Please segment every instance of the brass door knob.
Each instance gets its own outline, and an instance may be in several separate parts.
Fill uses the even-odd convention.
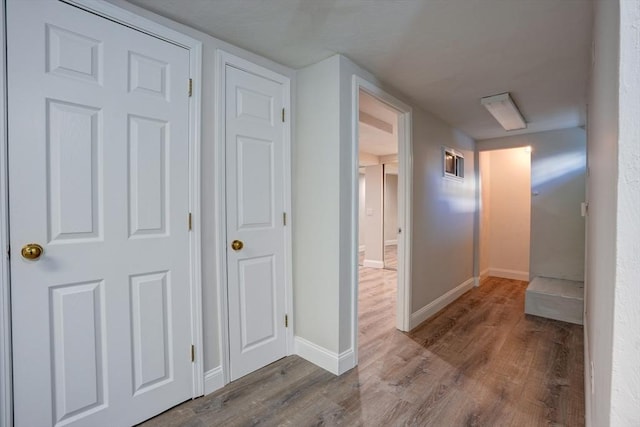
[[[32,260],[36,260],[40,258],[44,251],[43,247],[41,245],[34,243],[29,243],[24,246],[21,250],[21,254],[25,259]]]
[[[234,240],[231,244],[231,246],[234,251],[238,251],[242,249],[243,247],[244,246],[242,241],[238,240]]]

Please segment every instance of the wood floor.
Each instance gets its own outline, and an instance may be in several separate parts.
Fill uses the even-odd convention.
[[[361,268],[360,307],[359,366],[339,378],[296,356],[285,358],[245,377],[208,396],[185,403],[147,422],[147,426],[393,426],[584,426],[583,335],[581,326],[523,315],[525,282],[490,278],[407,335],[394,329],[396,271]]]

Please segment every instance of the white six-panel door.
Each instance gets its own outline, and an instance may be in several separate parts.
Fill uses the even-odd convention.
[[[123,426],[137,423],[191,397],[192,392],[190,314],[188,203],[189,188],[188,101],[189,53],[184,49],[57,1],[9,1],[7,6],[8,54],[9,173],[15,426],[79,425],[94,426]],[[44,252],[37,261],[21,257],[21,248],[30,243],[42,245]]]
[[[227,262],[229,315],[230,377],[234,380],[287,355],[285,328],[285,247],[283,218],[284,208],[284,126],[282,121],[283,93],[282,84],[261,76],[227,65],[225,69],[226,92],[225,121],[226,156]],[[242,249],[232,247],[234,241],[243,243]]]

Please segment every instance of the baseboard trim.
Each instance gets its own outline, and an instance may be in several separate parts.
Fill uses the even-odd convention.
[[[592,381],[594,381],[593,376],[594,373],[591,368],[591,357],[589,343],[589,334],[587,314],[586,309],[583,317],[584,321],[583,325],[584,343],[584,370],[585,416],[585,425],[589,427],[593,426],[592,417],[592,402],[593,392]]]
[[[295,353],[306,360],[336,375],[340,375],[356,366],[355,355],[352,348],[339,354],[331,351],[325,348],[300,337],[295,337]]]
[[[219,366],[206,372],[204,376],[204,394],[207,395],[223,387],[224,385],[224,378],[222,368],[222,366]]]
[[[410,329],[413,329],[420,324],[431,317],[454,301],[467,291],[474,287],[475,278],[472,277],[456,287],[420,309],[417,311],[411,314],[410,323]]]
[[[488,275],[494,277],[525,281],[529,282],[529,272],[525,271],[520,271],[504,269],[492,268],[488,268]]]
[[[481,272],[480,272],[479,276],[474,278],[474,286],[477,287],[481,286],[486,278],[489,277],[489,269],[486,269]]]
[[[386,240],[385,242],[385,246],[397,245],[397,239],[393,239],[395,240]]]
[[[369,260],[365,259],[363,262],[363,266],[366,267],[381,269],[384,268],[384,263],[383,261]]]

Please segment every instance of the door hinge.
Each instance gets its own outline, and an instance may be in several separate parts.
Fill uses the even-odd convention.
[[[283,107],[282,112],[282,121],[284,124],[285,120],[285,110]]]
[[[193,79],[191,78],[189,78],[188,87],[188,96],[191,97],[192,97],[193,89]]]
[[[288,316],[289,315],[285,314],[285,328],[288,328]]]
[[[11,257],[11,248],[9,245],[7,248],[7,259],[9,259],[10,261]]]
[[[195,346],[193,345],[191,345],[191,361],[194,362],[195,362]]]
[[[192,229],[192,213],[189,213],[188,216],[188,230],[191,231]]]
[[[287,216],[286,212],[283,212],[283,225],[286,226],[287,224]]]

